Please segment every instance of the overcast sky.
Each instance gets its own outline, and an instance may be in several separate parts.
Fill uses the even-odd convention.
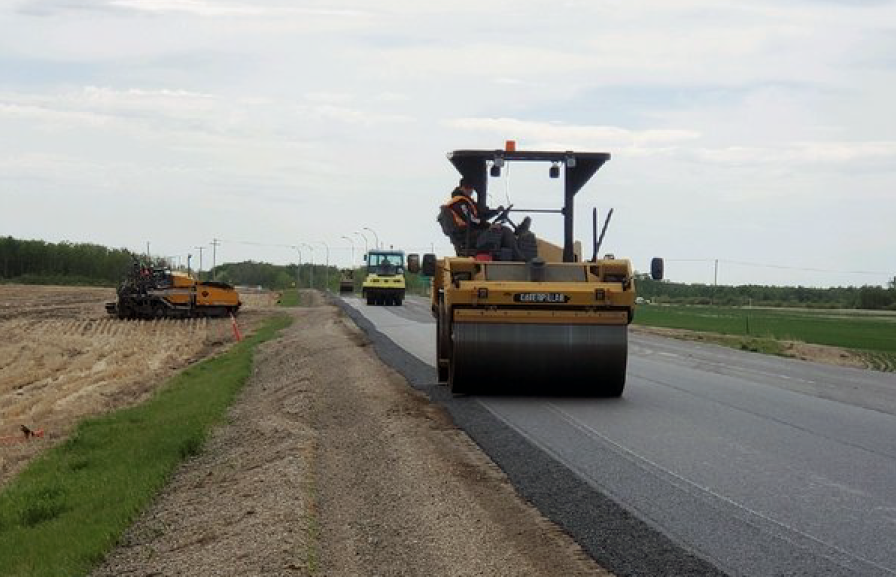
[[[4,0],[0,5],[0,236],[94,243],[167,255],[198,254],[202,245],[207,269],[214,237],[221,240],[217,261],[256,260],[295,262],[301,242],[304,261],[329,262],[344,266],[375,240],[413,252],[450,250],[434,218],[459,176],[444,155],[457,148],[500,148],[508,138],[520,148],[611,152],[612,158],[577,197],[577,237],[589,243],[591,207],[615,210],[603,251],[631,258],[636,269],[647,270],[651,256],[665,256],[670,280],[711,283],[717,258],[719,283],[800,284],[810,286],[884,284],[896,274],[896,3],[870,0],[739,1],[457,0],[448,3],[413,0]],[[547,167],[512,167],[509,176],[490,183],[490,203],[542,208],[561,203],[561,181],[548,179]],[[532,230],[555,243],[563,240],[559,216],[537,215]]]

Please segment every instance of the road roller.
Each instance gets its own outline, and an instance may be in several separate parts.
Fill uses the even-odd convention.
[[[628,327],[634,316],[636,293],[631,261],[609,255],[600,258],[595,210],[592,258],[584,261],[580,242],[573,240],[574,200],[577,193],[610,158],[609,153],[564,151],[518,151],[510,146],[503,150],[456,150],[447,157],[462,176],[474,183],[474,198],[479,214],[487,214],[486,196],[489,176],[499,176],[502,168],[513,162],[549,162],[549,177],[559,179],[563,174],[564,192],[562,208],[520,212],[557,212],[564,220],[564,237],[562,247],[532,235],[528,217],[518,226],[511,220],[512,206],[502,209],[484,234],[502,227],[510,227],[521,247],[535,247],[524,250],[482,242],[462,242],[469,229],[453,235],[439,215],[444,230],[452,239],[458,255],[439,259],[431,254],[409,258],[408,269],[432,276],[431,307],[437,326],[437,378],[455,394],[496,393],[525,393],[620,397],[625,387],[628,346]],[[655,257],[651,264],[651,277],[662,279],[663,260]]]
[[[367,274],[362,283],[362,298],[366,299],[367,305],[390,305],[401,306],[405,295],[406,286],[404,274],[404,266],[405,252],[398,250],[372,249],[365,256]]]

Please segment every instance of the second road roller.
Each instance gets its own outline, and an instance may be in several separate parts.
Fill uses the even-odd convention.
[[[454,230],[448,205],[441,208],[439,221],[455,245],[457,256],[437,259],[431,254],[408,257],[408,269],[432,276],[431,306],[437,325],[437,378],[455,394],[485,392],[530,392],[611,397],[621,397],[625,386],[628,349],[628,326],[633,319],[636,295],[631,261],[608,255],[598,258],[599,245],[595,212],[593,256],[585,261],[573,233],[575,195],[610,158],[610,153],[563,151],[518,151],[510,145],[504,150],[456,150],[447,157],[475,193],[471,198],[481,215],[490,213],[486,203],[489,174],[496,176],[511,162],[549,162],[551,178],[564,177],[563,205],[558,209],[526,211],[503,207],[490,225],[484,224],[472,242],[469,227]],[[512,212],[554,212],[562,215],[564,226],[562,247],[533,236],[528,217],[517,225],[509,218]],[[663,259],[653,258],[650,275],[655,279],[663,278]],[[516,243],[496,242],[507,234],[510,229]]]

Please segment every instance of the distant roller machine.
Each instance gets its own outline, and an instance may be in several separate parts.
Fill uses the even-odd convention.
[[[564,173],[564,201],[561,209],[521,210],[517,212],[553,212],[562,215],[564,223],[563,247],[530,237],[528,218],[519,227],[510,220],[512,206],[504,210],[494,221],[513,228],[516,237],[530,247],[522,258],[498,247],[466,246],[461,242],[455,242],[457,256],[438,259],[427,253],[418,266],[418,255],[409,255],[408,270],[432,276],[431,307],[437,324],[436,337],[438,379],[456,393],[537,391],[588,396],[621,397],[626,383],[628,329],[635,312],[635,282],[630,261],[607,255],[599,259],[596,211],[594,219],[594,254],[590,260],[582,260],[581,244],[573,240],[574,197],[610,157],[609,153],[561,151],[517,151],[509,145],[506,150],[457,150],[447,156],[461,175],[474,183],[479,214],[485,214],[488,175],[499,176],[502,167],[511,162],[550,162],[549,177],[557,178]],[[651,262],[651,274],[656,280],[663,277],[663,260],[656,258]],[[454,241],[464,235],[453,235],[443,227]]]
[[[209,281],[201,282],[186,274],[172,271],[167,268],[151,268],[135,263],[134,267],[118,287],[116,301],[105,304],[106,310],[109,314],[122,319],[144,319],[210,317],[222,317],[237,313],[241,306],[239,294],[231,285],[223,282]]]
[[[398,250],[378,250],[370,250],[365,256],[367,275],[362,284],[362,298],[365,298],[368,305],[390,305],[401,306],[405,295],[406,286],[404,274],[404,266],[405,252]]]
[[[339,293],[342,294],[354,292],[354,270],[350,268],[341,269],[341,275],[339,285]]]

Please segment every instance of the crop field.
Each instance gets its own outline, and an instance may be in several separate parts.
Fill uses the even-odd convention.
[[[885,370],[896,370],[896,315],[888,312],[779,309],[665,305],[643,305],[638,307],[635,317],[636,324],[713,333],[800,342],[837,347],[859,351],[872,367]]]
[[[104,309],[104,302],[114,299],[114,290],[101,288],[0,285],[0,409],[0,485],[4,482],[30,458],[44,447],[65,437],[75,423],[82,418],[140,402],[175,371],[232,343],[234,338],[230,319],[199,319],[143,321],[122,321],[108,316]],[[254,294],[247,298],[238,322],[243,334],[248,333],[267,315],[277,296],[269,294]],[[20,430],[21,425],[44,432],[44,437],[25,440]]]

